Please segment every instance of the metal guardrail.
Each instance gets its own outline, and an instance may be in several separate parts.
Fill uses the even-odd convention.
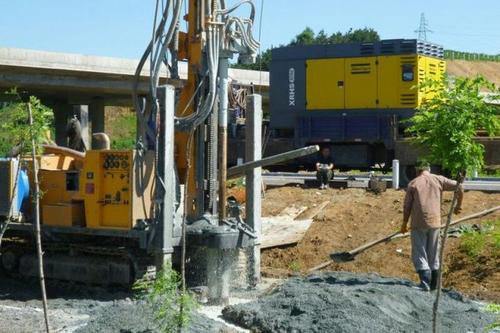
[[[290,184],[305,184],[305,182],[315,181],[316,177],[315,174],[292,173],[285,173],[280,172],[276,173],[264,173],[262,177],[265,184],[275,186],[282,186]],[[494,192],[500,192],[500,178],[490,177],[480,177],[468,179],[464,182],[464,190],[472,190]],[[369,176],[368,174],[345,175],[337,175],[331,180],[334,182],[344,182],[349,181],[356,182],[356,187],[360,187],[359,183],[367,183],[364,185],[368,186]],[[392,181],[392,176],[383,175],[378,177],[389,182]]]

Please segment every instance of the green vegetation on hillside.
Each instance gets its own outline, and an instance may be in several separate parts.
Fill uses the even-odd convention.
[[[111,149],[132,149],[135,147],[136,133],[136,113],[127,108],[109,107],[106,112],[106,132],[109,136],[111,141]]]
[[[478,53],[466,52],[451,50],[445,50],[444,53],[444,58],[448,60],[457,60],[480,61],[493,61],[500,62],[500,54],[496,55],[490,55],[482,53]]]

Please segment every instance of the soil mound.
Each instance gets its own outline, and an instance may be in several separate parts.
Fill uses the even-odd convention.
[[[262,270],[265,275],[271,277],[287,277],[292,274],[301,273],[328,260],[330,253],[348,251],[374,240],[389,235],[399,229],[402,221],[403,206],[405,191],[389,189],[381,195],[372,194],[363,189],[331,189],[320,191],[315,189],[295,187],[281,187],[267,190],[263,205],[263,216],[276,216],[287,207],[315,207],[326,200],[330,202],[314,219],[313,223],[303,238],[297,245],[262,250]],[[500,303],[500,276],[498,268],[500,264],[500,256],[489,255],[488,261],[472,266],[470,258],[464,265],[456,265],[461,256],[460,251],[461,238],[451,238],[447,243],[446,249],[444,287],[458,290],[469,297]],[[347,271],[355,273],[377,273],[383,276],[391,276],[416,281],[417,277],[411,262],[411,246],[409,237],[381,244],[357,256],[355,261],[344,263],[335,263],[327,267],[324,271]],[[499,205],[500,193],[487,193],[475,191],[467,191],[464,198],[463,211],[460,215],[454,215],[453,220]],[[493,221],[500,221],[500,211],[470,222],[481,225]],[[447,213],[452,199],[452,192],[444,192],[443,197],[443,215]]]
[[[254,302],[227,307],[223,311],[224,318],[246,328],[261,332],[425,332],[432,331],[432,306],[435,294],[423,292],[417,289],[415,284],[407,280],[381,277],[377,275],[361,275],[343,272],[335,272],[290,279],[268,296]],[[495,316],[481,311],[481,304],[465,299],[461,294],[451,291],[445,291],[439,308],[442,332],[480,332],[495,320]]]

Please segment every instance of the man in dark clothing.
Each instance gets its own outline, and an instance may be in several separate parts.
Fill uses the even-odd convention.
[[[329,181],[333,176],[333,170],[334,166],[332,157],[331,156],[331,152],[329,147],[323,147],[320,152],[316,166],[317,174],[317,178],[320,183],[320,189],[324,189],[328,188]]]

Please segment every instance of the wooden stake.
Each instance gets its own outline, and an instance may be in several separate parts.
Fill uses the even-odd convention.
[[[41,244],[40,221],[40,192],[38,176],[38,168],[36,154],[36,140],[33,134],[33,116],[30,102],[28,102],[28,108],[30,131],[32,150],[31,152],[33,165],[33,177],[35,189],[35,195],[34,199],[35,207],[35,221],[34,227],[36,242],[37,254],[39,266],[39,275],[44,315],[46,332],[49,333],[50,331],[48,315],[48,308],[44,276],[43,259],[43,253]]]
[[[442,284],[442,276],[444,256],[444,252],[446,241],[448,237],[448,230],[451,223],[452,217],[458,197],[458,194],[460,190],[460,187],[463,181],[463,177],[460,177],[455,189],[453,198],[448,215],[446,224],[444,228],[440,250],[439,255],[439,263],[438,280],[436,297],[433,306],[433,333],[438,333],[438,327],[437,323],[438,319],[438,311],[440,298],[441,294]]]

